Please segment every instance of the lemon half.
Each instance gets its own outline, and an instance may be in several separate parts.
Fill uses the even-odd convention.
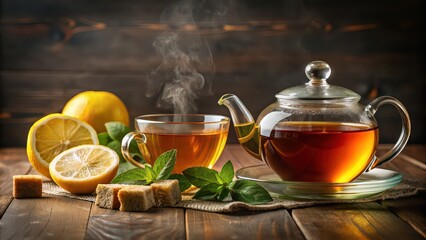
[[[52,178],[57,185],[70,192],[76,194],[87,194],[92,193],[95,191],[98,184],[103,184],[110,183],[114,177],[118,169],[119,162],[119,158],[116,152],[109,148],[101,145],[82,145],[67,150],[58,155],[50,164],[49,168]]]
[[[29,131],[27,142],[27,154],[29,161],[36,171],[37,171],[43,175],[50,178],[49,167],[49,163],[58,155],[62,152],[68,149],[79,145],[88,144],[98,144],[98,140],[96,132],[90,125],[76,118],[59,114],[51,114],[42,118],[33,124]]]

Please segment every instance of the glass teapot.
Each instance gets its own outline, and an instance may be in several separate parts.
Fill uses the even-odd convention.
[[[232,94],[226,94],[221,97],[218,103],[227,107],[230,111],[238,139],[243,148],[254,157],[265,162],[280,178],[286,181],[301,181],[339,183],[350,182],[364,172],[368,171],[393,159],[402,151],[408,141],[411,129],[410,119],[407,111],[401,102],[391,96],[380,96],[365,106],[359,103],[360,95],[348,89],[328,84],[327,80],[331,73],[331,69],[328,64],[322,61],[313,61],[306,66],[305,73],[309,80],[305,85],[293,87],[284,90],[275,95],[278,100],[263,110],[255,122],[253,117],[238,97]],[[397,143],[384,156],[376,157],[375,153],[378,145],[379,133],[378,125],[374,117],[375,112],[384,104],[390,104],[396,107],[402,119],[402,129]]]

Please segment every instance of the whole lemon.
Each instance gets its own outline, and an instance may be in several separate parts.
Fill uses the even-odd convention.
[[[72,116],[84,121],[91,125],[98,133],[106,131],[105,124],[107,122],[114,121],[118,121],[128,126],[129,126],[129,116],[128,111],[125,105],[117,96],[112,93],[104,91],[86,91],[78,94],[69,100],[64,107],[62,113],[65,115]]]

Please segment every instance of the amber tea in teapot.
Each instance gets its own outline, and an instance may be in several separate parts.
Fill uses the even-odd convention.
[[[261,153],[269,166],[275,172],[282,178],[294,181],[315,181],[338,182],[347,182],[357,177],[367,166],[373,157],[377,146],[378,138],[378,131],[377,127],[372,128],[368,125],[349,123],[321,122],[289,122],[278,125],[269,136],[260,136],[262,148]]]
[[[330,65],[322,61],[313,61],[306,66],[305,73],[310,81],[303,85],[292,87],[275,94],[277,101],[271,104],[262,111],[256,121],[238,97],[232,94],[225,94],[220,98],[218,103],[227,107],[231,114],[239,142],[250,155],[265,162],[282,180],[288,181],[343,183],[352,181],[363,173],[392,160],[402,151],[410,136],[411,126],[409,115],[402,103],[390,96],[381,96],[375,99],[365,106],[359,103],[360,95],[343,87],[330,85],[327,80],[331,73]],[[399,138],[391,149],[381,157],[375,155],[378,144],[379,129],[378,124],[374,116],[378,109],[385,104],[393,105],[400,113],[402,126]]]

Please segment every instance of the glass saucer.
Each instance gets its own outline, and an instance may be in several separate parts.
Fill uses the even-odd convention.
[[[254,181],[262,186],[271,193],[278,195],[278,197],[293,199],[313,199],[317,200],[348,199],[358,199],[372,196],[380,193],[395,186],[401,182],[403,175],[397,172],[389,170],[376,168],[367,173],[364,173],[355,180],[348,183],[332,183],[310,182],[299,182],[283,181],[265,164],[241,168],[236,173],[238,179],[242,179]]]

